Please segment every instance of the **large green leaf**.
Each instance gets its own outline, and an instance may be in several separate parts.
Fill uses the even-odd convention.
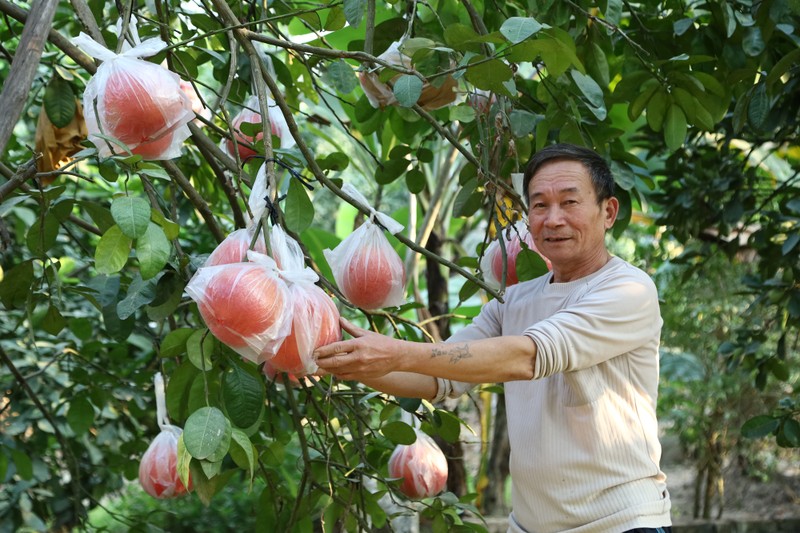
[[[504,22],[500,28],[500,33],[511,42],[516,44],[523,41],[538,32],[543,26],[532,17],[511,17]]]
[[[780,421],[772,416],[764,415],[759,415],[748,420],[741,428],[741,433],[744,437],[753,439],[763,437],[776,431],[780,425]]]
[[[310,199],[303,185],[296,179],[291,179],[289,183],[287,195],[284,207],[284,217],[288,229],[296,233],[301,233],[310,227],[314,217],[314,206]]]
[[[344,0],[343,5],[344,14],[348,24],[353,28],[357,28],[360,24],[366,9],[367,0]]]
[[[413,444],[416,440],[416,434],[411,426],[405,422],[397,421],[390,422],[381,427],[381,431],[387,438],[395,444],[399,444],[408,445]]]
[[[207,371],[212,368],[211,356],[214,352],[216,348],[216,338],[206,329],[200,329],[193,332],[188,338],[186,342],[187,355],[192,364],[199,370]]]
[[[33,263],[29,260],[20,263],[4,273],[0,286],[0,300],[7,309],[24,305],[30,295],[30,288],[33,281]]]
[[[685,139],[687,131],[687,125],[686,118],[682,109],[677,104],[673,103],[668,109],[664,126],[664,137],[668,148],[673,151],[677,150],[683,143]]]
[[[152,301],[156,296],[156,292],[157,280],[143,280],[140,275],[135,275],[128,289],[126,297],[117,303],[117,314],[123,321],[131,316],[139,309]]]
[[[148,228],[150,221],[151,210],[148,202],[142,198],[126,196],[115,198],[111,205],[111,212],[112,216],[124,235],[132,239],[136,239],[144,235]]]
[[[213,407],[203,407],[192,413],[186,422],[183,435],[186,449],[193,458],[200,459],[210,459],[227,453],[230,443],[232,430],[230,422],[220,409]]]
[[[145,232],[136,242],[136,255],[139,261],[140,273],[143,279],[150,279],[157,275],[164,267],[167,263],[169,259],[171,251],[171,246],[161,226],[151,222],[149,223]]]
[[[247,428],[253,425],[260,418],[264,405],[266,393],[263,376],[254,375],[235,363],[223,376],[222,390],[225,409],[232,423],[239,428]]]
[[[186,327],[181,327],[169,332],[161,343],[159,350],[160,357],[176,357],[186,352],[186,347],[187,341],[194,331],[193,329]]]
[[[513,71],[507,63],[497,59],[492,59],[486,60],[477,56],[474,61],[468,68],[465,75],[466,79],[476,87],[480,89],[511,97],[512,95],[504,83],[512,79],[513,75]]]
[[[231,446],[229,451],[232,458],[239,467],[245,469],[249,472],[251,487],[255,471],[255,459],[257,455],[257,451],[247,435],[241,430],[237,428],[233,428],[232,433],[232,439]]]
[[[337,90],[345,94],[349,93],[355,89],[359,84],[352,67],[344,61],[338,60],[333,62],[329,65],[326,73],[329,83]]]
[[[766,83],[761,82],[757,85],[752,93],[747,109],[747,115],[749,123],[755,128],[759,129],[763,127],[769,113],[769,100],[766,89]]]
[[[397,100],[399,105],[405,107],[411,107],[418,101],[423,89],[423,81],[416,76],[412,75],[400,75],[394,83],[392,88],[394,95]]]
[[[67,421],[70,427],[76,435],[82,435],[87,432],[94,422],[95,418],[94,408],[85,396],[79,396],[70,401],[67,413]]]
[[[26,242],[31,253],[37,256],[42,256],[55,245],[59,231],[59,222],[52,212],[48,212],[43,218],[37,218],[28,230]]]
[[[95,253],[95,262],[96,270],[102,274],[112,274],[120,271],[127,261],[132,245],[132,239],[124,234],[118,225],[114,225],[106,231],[98,243]]]
[[[48,118],[56,128],[63,128],[71,122],[77,109],[76,98],[72,88],[71,84],[56,74],[47,86],[44,93],[43,102],[44,108]]]

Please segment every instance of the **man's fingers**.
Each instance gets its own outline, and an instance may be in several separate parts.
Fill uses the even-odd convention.
[[[346,319],[340,316],[340,323],[343,329],[350,335],[355,338],[363,336],[366,331],[353,324]]]

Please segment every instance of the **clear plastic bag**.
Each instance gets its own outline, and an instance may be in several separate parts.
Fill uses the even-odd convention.
[[[322,252],[331,267],[334,278],[343,295],[354,305],[367,310],[372,310],[401,305],[405,299],[405,268],[402,260],[383,233],[382,226],[395,235],[404,227],[386,215],[369,208],[366,199],[348,183],[342,189],[371,212],[370,218],[345,239],[333,250],[327,249]],[[380,225],[373,220],[377,219]]]
[[[315,284],[319,276],[311,269],[306,267],[301,247],[279,226],[274,226],[270,233],[273,256],[280,265],[280,275],[288,284],[293,310],[291,331],[272,357],[264,356],[272,368],[299,377],[315,372],[317,368],[312,352],[318,347],[341,339],[341,331],[338,310],[329,296]]]
[[[262,121],[259,102],[257,96],[252,95],[247,98],[241,111],[232,119],[231,124],[236,142],[230,139],[226,140],[223,145],[230,156],[234,158],[237,148],[241,160],[244,161],[259,154],[250,148],[240,143],[254,144],[263,139],[263,132],[259,132],[254,137],[242,131],[242,124],[252,124],[260,126]],[[296,143],[281,110],[272,99],[268,97],[267,102],[271,132],[281,140],[280,148],[287,149],[294,147]]]
[[[94,143],[102,157],[127,153],[121,146],[101,136],[113,137],[128,146],[132,152],[150,160],[163,160],[178,157],[184,142],[191,134],[187,125],[195,116],[190,99],[182,89],[179,76],[161,66],[141,59],[158,54],[166,45],[160,38],[152,38],[139,42],[134,25],[132,29],[136,45],[117,54],[98,43],[82,32],[72,41],[91,56],[104,61],[86,86],[83,98],[84,113],[90,141]]]
[[[447,484],[448,472],[447,460],[440,448],[430,436],[418,429],[414,428],[417,437],[415,442],[409,445],[398,445],[393,452],[388,463],[388,472],[391,477],[401,479],[399,490],[408,497],[412,499],[418,499],[435,496],[444,490]]]
[[[178,441],[182,433],[181,428],[169,424],[166,414],[166,406],[163,379],[160,373],[157,373],[154,380],[156,394],[158,423],[161,431],[152,442],[142,457],[139,468],[139,480],[142,487],[148,494],[156,498],[163,499],[178,497],[192,490],[191,476],[189,475],[187,488],[181,480],[177,470]]]
[[[516,266],[518,256],[522,249],[522,242],[531,250],[540,255],[549,269],[551,268],[550,262],[539,253],[535,245],[527,224],[523,221],[519,221],[511,228],[505,229],[500,233],[505,245],[507,266],[506,271],[505,284],[506,288],[519,282]],[[490,243],[480,263],[485,282],[493,288],[500,288],[503,275],[503,257],[498,238]]]
[[[248,262],[217,265],[198,269],[184,291],[195,301],[206,325],[216,338],[250,361],[258,363],[263,361],[264,354],[273,353],[289,333],[291,328],[293,310],[287,285],[278,275],[276,263],[268,256],[252,251],[247,251]]]

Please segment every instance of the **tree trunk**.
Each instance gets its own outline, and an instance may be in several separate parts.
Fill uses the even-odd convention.
[[[510,443],[508,437],[506,411],[504,394],[498,394],[495,412],[490,451],[486,474],[488,483],[484,495],[483,513],[487,515],[505,514],[509,510],[505,500],[505,488],[507,479],[509,475]]]

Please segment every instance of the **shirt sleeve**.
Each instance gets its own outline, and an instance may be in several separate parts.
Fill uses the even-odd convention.
[[[451,343],[468,341],[501,336],[502,332],[501,327],[501,315],[502,309],[496,300],[492,300],[484,306],[479,314],[472,323],[457,332],[444,342]],[[436,403],[448,398],[457,398],[472,389],[478,383],[462,382],[437,377],[437,393],[431,402]]]
[[[645,273],[639,275],[626,275],[611,279],[605,279],[589,289],[584,295],[547,318],[528,327],[524,333],[533,340],[537,347],[534,380],[562,372],[576,371],[595,365],[653,342],[658,343],[662,323],[655,286]]]

